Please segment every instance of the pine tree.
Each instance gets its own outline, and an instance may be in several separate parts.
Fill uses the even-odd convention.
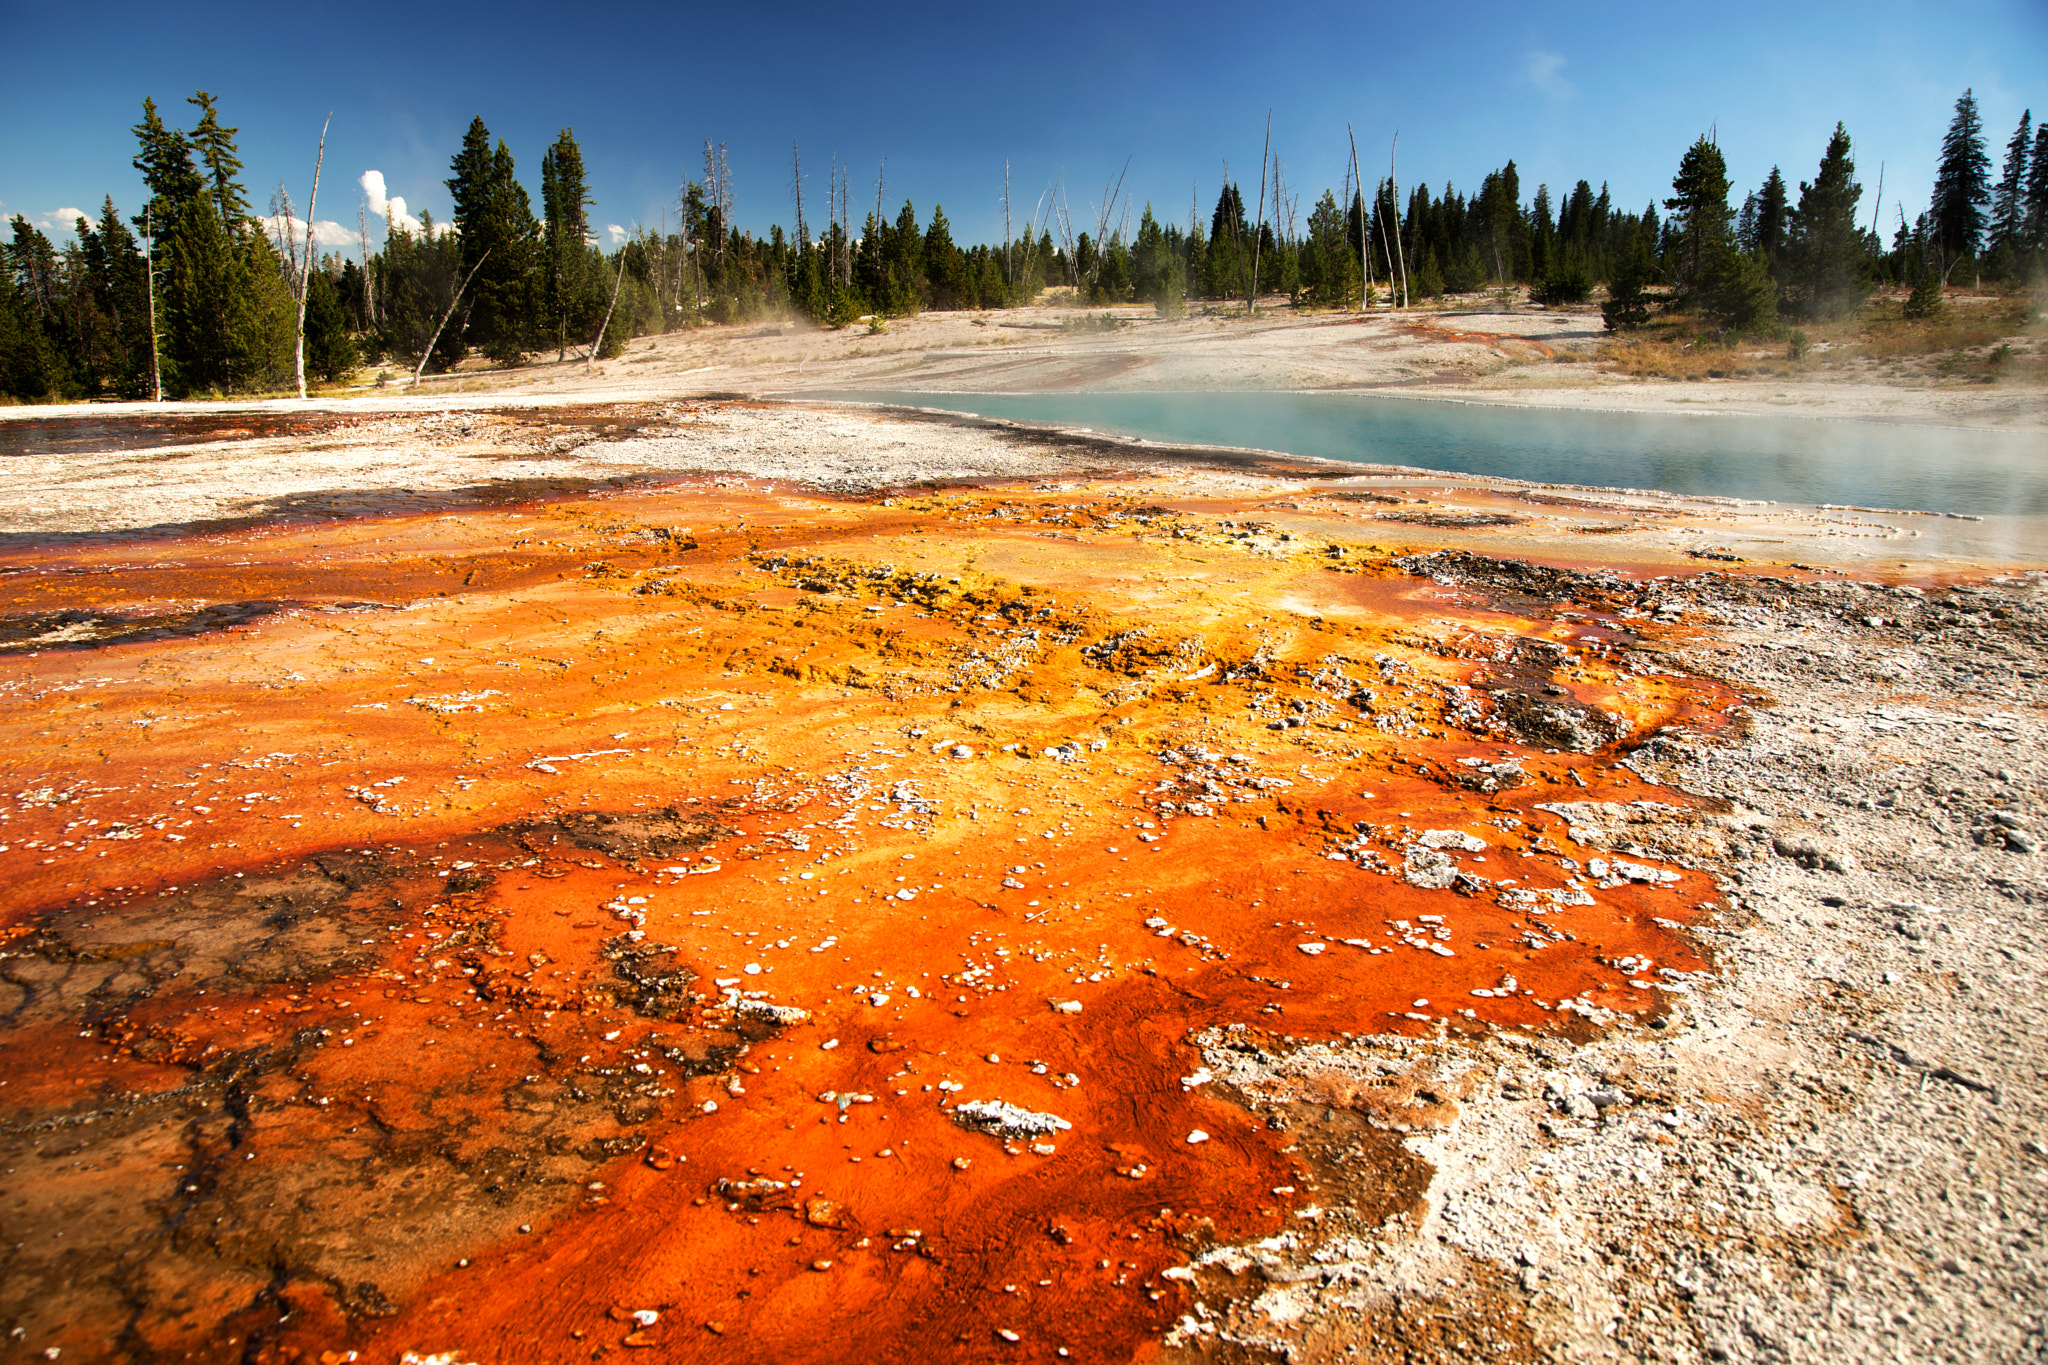
[[[132,162],[150,191],[149,214],[160,233],[177,220],[186,202],[204,192],[204,183],[193,164],[191,143],[184,133],[165,126],[152,99],[143,99],[144,120],[131,130],[139,142],[138,153]],[[143,220],[139,214],[135,220],[139,227]]]
[[[2044,120],[2037,128],[2027,177],[2024,238],[2026,246],[2035,251],[2048,251],[2048,120]]]
[[[212,197],[203,195],[187,201],[168,235],[169,267],[161,301],[168,351],[176,381],[167,378],[165,387],[182,395],[232,392],[237,376],[232,357],[237,330],[239,271],[234,244],[214,209]]]
[[[1530,282],[1540,287],[1548,278],[1556,254],[1556,236],[1547,184],[1540,184],[1531,209],[1525,219],[1527,251],[1526,270]]]
[[[92,284],[101,310],[110,318],[117,353],[116,368],[110,375],[111,390],[119,397],[142,398],[148,395],[150,345],[146,264],[136,239],[110,197],[106,196],[95,236],[97,268]]]
[[[239,235],[250,211],[245,190],[235,178],[243,169],[234,141],[238,128],[224,127],[219,123],[214,96],[204,91],[198,91],[186,101],[202,110],[201,120],[190,136],[190,142],[206,167],[215,211],[226,230],[232,235]]]
[[[1732,242],[1723,241],[1698,282],[1694,292],[1697,303],[1706,314],[1727,331],[1752,334],[1770,330],[1774,324],[1779,291],[1760,258],[1737,251]]]
[[[1354,307],[1360,295],[1359,255],[1351,239],[1345,215],[1339,210],[1335,196],[1326,190],[1309,217],[1307,238],[1301,264],[1302,298],[1320,307]],[[1140,258],[1142,263],[1144,234],[1140,233]]]
[[[38,304],[36,279],[45,257],[54,262],[54,252],[45,252],[49,242],[18,214],[12,220],[13,242],[0,245],[0,394],[20,401],[37,402],[72,396],[73,387],[62,348],[52,334],[48,309]]]
[[[1655,272],[1655,264],[1650,253],[1647,234],[1637,233],[1625,244],[1612,269],[1608,284],[1608,297],[1602,304],[1604,327],[1610,331],[1634,330],[1646,324],[1650,317],[1646,287]],[[1654,234],[1654,224],[1649,233]]]
[[[587,208],[591,203],[580,149],[570,128],[564,128],[543,158],[542,173],[544,267],[548,303],[557,336],[558,360],[565,357],[567,336],[573,328],[580,337],[584,334],[585,295],[590,277]]]
[[[2008,243],[2023,244],[2027,215],[2027,194],[2032,136],[2031,109],[2025,111],[2013,136],[2009,141],[2002,173],[1992,197],[1989,243],[1993,250]]]
[[[1252,243],[1250,227],[1241,194],[1235,185],[1226,181],[1219,192],[1209,230],[1203,293],[1210,298],[1225,299],[1242,296],[1249,288]]]
[[[1794,308],[1809,318],[1832,318],[1859,306],[1867,293],[1865,240],[1855,218],[1862,188],[1855,181],[1850,139],[1839,122],[1829,142],[1814,183],[1801,182],[1799,204],[1790,216],[1784,275]]]
[[[331,383],[345,379],[358,365],[358,356],[347,326],[348,320],[341,304],[340,292],[324,270],[314,269],[308,281],[306,324],[306,371]]]
[[[1774,165],[1759,194],[1754,251],[1774,266],[1784,252],[1787,238],[1789,193],[1780,169]]]
[[[532,277],[533,255],[540,234],[526,190],[516,181],[514,157],[501,139],[493,149],[487,127],[475,116],[451,165],[452,176],[445,182],[454,201],[453,223],[460,237],[461,279],[476,271],[465,298],[466,324],[460,334],[475,338],[487,355],[501,363],[516,363],[536,312]]]
[[[1727,202],[1730,187],[1724,158],[1717,145],[1705,134],[1684,155],[1673,185],[1675,196],[1665,201],[1665,207],[1674,211],[1678,237],[1674,273],[1682,284],[1691,285],[1718,256],[1728,239],[1731,214]]]
[[[1933,240],[1944,256],[1943,279],[1956,261],[1975,254],[1982,244],[1989,193],[1989,158],[1985,149],[1982,126],[1972,91],[1967,89],[1955,106],[1955,114],[1945,138],[1930,207],[1933,223]]]
[[[1933,263],[1916,252],[1913,257],[1917,264],[1913,288],[1902,310],[1907,318],[1924,319],[1938,316],[1943,310],[1942,274],[1933,267]]]
[[[969,305],[964,298],[971,290],[965,261],[950,235],[950,226],[941,206],[935,205],[933,216],[924,235],[921,248],[930,306],[936,309],[954,309]]]

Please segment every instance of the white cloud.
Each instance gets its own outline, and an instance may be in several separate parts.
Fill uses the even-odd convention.
[[[85,218],[89,223],[95,221],[95,216],[79,208],[66,206],[41,215],[40,222],[45,229],[66,234],[72,231],[77,219]]]
[[[1549,98],[1560,100],[1571,98],[1576,94],[1575,86],[1562,74],[1568,60],[1563,54],[1539,49],[1526,53],[1523,65],[1523,75],[1536,89]]]
[[[607,230],[614,246],[626,240],[628,234],[625,228],[619,225],[608,225]]]

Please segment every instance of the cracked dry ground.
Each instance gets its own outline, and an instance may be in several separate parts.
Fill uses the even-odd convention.
[[[551,1361],[633,1349],[680,1360],[1084,1359],[1265,1354],[1202,1327],[1248,1311],[1259,1277],[1181,1268],[1204,1253],[1337,1227],[1411,1236],[1433,1176],[1409,1138],[1454,1122],[1466,1083],[1425,1070],[1235,1075],[1217,1058],[1310,1039],[1456,1042],[1507,1028],[1571,1049],[1620,1030],[1652,1030],[1711,965],[1694,927],[1724,912],[1705,846],[1587,835],[1600,821],[1706,811],[1659,781],[1658,755],[1718,744],[1746,724],[1743,695],[1645,652],[1689,630],[1629,576],[1444,572],[1462,562],[1360,543],[1339,514],[1291,504],[1284,532],[1247,504],[1140,483],[959,489],[866,503],[709,478],[602,497],[8,550],[0,583],[0,735],[4,735],[0,1302],[13,1349],[89,1359]],[[1536,1348],[1503,1270],[1443,1313],[1392,1313],[1367,1334],[1368,1358],[1527,1358]]]

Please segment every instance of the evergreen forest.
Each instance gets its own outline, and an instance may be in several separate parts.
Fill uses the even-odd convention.
[[[633,337],[710,324],[799,315],[829,326],[935,310],[1009,308],[1054,298],[1079,306],[1147,303],[1163,314],[1286,298],[1297,309],[1404,307],[1452,294],[1515,290],[1548,307],[1599,303],[1610,330],[1640,328],[1656,311],[1685,311],[1731,333],[1767,334],[1786,322],[1845,317],[1879,287],[1911,289],[1907,313],[1939,311],[1944,285],[2036,286],[2048,271],[2048,127],[2024,115],[1995,163],[1972,93],[1956,102],[1924,213],[1866,211],[1850,134],[1837,124],[1811,179],[1790,180],[1777,168],[1738,201],[1717,141],[1704,135],[1678,156],[1670,195],[1636,209],[1614,204],[1605,183],[1525,189],[1512,160],[1468,190],[1354,177],[1303,205],[1271,158],[1253,185],[1224,182],[1206,212],[1194,201],[1183,218],[1132,206],[1116,184],[1076,227],[1063,193],[1045,194],[1001,241],[960,244],[939,204],[924,219],[908,199],[887,217],[879,181],[872,209],[857,209],[847,168],[831,163],[822,214],[795,195],[791,223],[759,236],[737,226],[725,148],[706,143],[702,176],[682,184],[672,221],[599,245],[581,148],[569,128],[541,153],[537,208],[506,143],[475,118],[450,160],[451,221],[388,222],[381,247],[329,253],[295,248],[294,207],[280,190],[263,217],[250,204],[235,134],[205,91],[175,120],[146,98],[133,136],[148,200],[126,212],[110,198],[60,246],[17,213],[0,248],[0,402],[267,395],[291,388],[301,327],[307,376],[338,384],[373,368],[437,374],[478,353],[498,364],[619,353]]]

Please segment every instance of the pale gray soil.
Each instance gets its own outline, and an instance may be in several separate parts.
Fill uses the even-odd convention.
[[[739,324],[636,339],[625,354],[590,368],[580,356],[558,363],[549,352],[511,370],[491,369],[479,358],[414,390],[405,366],[367,370],[353,387],[318,400],[385,409],[505,400],[645,402],[720,395],[769,396],[847,391],[1028,392],[1088,391],[1349,390],[1479,402],[1657,412],[1741,412],[2048,432],[2048,396],[2038,383],[2008,378],[1991,385],[1936,372],[1929,357],[1895,373],[1861,369],[1698,381],[1640,380],[1609,372],[1597,360],[1605,334],[1597,308],[1550,310],[1474,296],[1401,314],[1297,313],[1281,298],[1266,299],[1253,317],[1232,306],[1165,320],[1144,307],[1085,310],[1057,307],[926,314],[892,321],[876,336],[862,324],[831,331],[800,321]],[[0,410],[0,423],[74,413],[147,412],[147,403]],[[185,403],[179,411],[230,411],[259,405]],[[1997,302],[1987,298],[1956,301],[1958,311]],[[2039,344],[2022,338],[2016,349],[2031,354]]]
[[[1302,1046],[1213,1035],[1204,1056],[1221,1083],[1273,1111],[1289,1094],[1329,1093],[1329,1077],[1412,1077],[1462,1100],[1450,1125],[1391,1121],[1435,1171],[1423,1218],[1367,1227],[1334,1211],[1276,1246],[1210,1254],[1194,1271],[1209,1303],[1174,1338],[1194,1358],[1696,1361],[2025,1361],[2048,1353],[2048,1002],[2048,882],[2042,871],[2048,579],[2032,574],[1920,599],[1896,589],[1693,580],[1652,590],[1643,605],[1713,632],[1656,656],[1654,666],[1718,673],[1759,698],[1747,738],[1719,747],[1671,736],[1640,749],[1631,766],[1727,804],[1718,816],[1592,808],[1572,814],[1585,849],[1626,847],[1718,869],[1730,909],[1703,935],[1718,972],[1663,983],[1672,1010],[1659,1028],[1620,1026],[1585,1047],[1528,1035]]]

